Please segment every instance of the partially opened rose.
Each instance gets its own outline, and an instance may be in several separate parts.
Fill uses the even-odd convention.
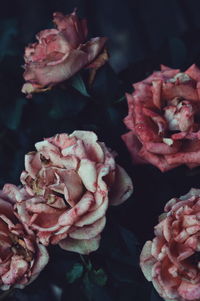
[[[48,262],[49,257],[45,247],[37,242],[35,236],[32,231],[26,229],[20,222],[14,214],[13,207],[19,192],[13,190],[11,196],[7,190],[7,185],[5,185],[3,191],[0,191],[0,289],[5,290],[9,289],[10,287],[23,288],[35,279]]]
[[[140,262],[142,270],[147,280],[151,281],[158,292],[166,301],[170,300],[179,301],[196,301],[200,300],[200,189],[191,189],[189,193],[179,198],[173,198],[165,206],[165,213],[161,215],[159,224],[155,228],[155,238],[151,241],[146,242],[141,253]]]
[[[25,67],[24,78],[26,82],[22,88],[22,92],[29,94],[47,89],[54,85],[63,81],[69,78],[81,69],[91,63],[96,59],[103,49],[106,39],[98,37],[92,39],[86,42],[87,34],[88,33],[87,24],[85,19],[79,19],[75,11],[67,16],[57,12],[53,14],[53,20],[56,26],[56,29],[47,29],[38,33],[36,37],[38,41],[26,47],[24,56],[25,62]]]
[[[200,165],[200,71],[197,66],[193,65],[183,73],[178,70],[174,70],[161,65],[161,71],[155,72],[144,80],[133,85],[135,91],[131,94],[127,94],[129,113],[124,121],[130,131],[122,137],[126,144],[130,152],[135,163],[150,163],[156,166],[162,171],[166,171],[185,163],[188,167],[192,168]]]
[[[19,201],[16,205],[16,210],[22,222],[36,232],[39,239],[44,245],[59,243],[62,248],[76,252],[87,254],[97,249],[99,245],[100,238],[100,234],[105,226],[106,220],[105,214],[109,204],[117,205],[125,201],[131,194],[133,189],[131,180],[122,167],[116,165],[113,155],[103,143],[97,141],[97,137],[95,133],[86,131],[75,131],[71,135],[65,134],[58,134],[41,142],[36,143],[36,151],[27,154],[25,158],[25,170],[21,176],[21,181],[30,197],[29,199]]]

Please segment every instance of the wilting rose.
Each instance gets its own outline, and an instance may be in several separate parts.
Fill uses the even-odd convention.
[[[188,300],[196,301],[200,300],[200,189],[191,189],[189,193],[179,198],[173,198],[165,206],[165,213],[161,215],[159,224],[155,228],[155,238],[151,241],[147,241],[143,248],[140,259],[141,268],[147,280],[151,281],[158,292],[165,300],[187,301]]]
[[[25,170],[21,176],[21,181],[30,197],[29,199],[19,201],[16,205],[16,210],[22,222],[33,230],[37,232],[37,236],[44,245],[59,243],[62,248],[85,254],[92,252],[98,248],[100,239],[100,235],[105,225],[106,220],[105,215],[107,208],[109,204],[117,205],[123,202],[129,197],[132,192],[132,183],[126,172],[120,166],[116,165],[113,154],[107,149],[104,143],[98,142],[96,134],[92,132],[82,131],[75,131],[71,135],[63,134],[58,134],[41,142],[36,143],[36,152],[28,153],[25,158]]]
[[[87,42],[86,41],[88,31],[87,24],[85,19],[80,20],[75,11],[67,16],[57,12],[53,14],[53,21],[57,28],[44,30],[38,33],[36,37],[38,42],[31,44],[26,47],[24,56],[25,62],[25,67],[24,78],[26,82],[21,91],[28,94],[35,92],[43,91],[58,83],[59,83],[69,78],[84,67],[95,61],[102,50],[107,39],[103,37],[99,37],[93,38]],[[101,59],[101,65],[106,62]]]
[[[130,152],[135,163],[150,163],[156,166],[162,171],[166,171],[182,164],[186,164],[188,167],[192,168],[200,165],[200,70],[194,65],[193,65],[183,73],[178,70],[174,70],[161,65],[161,71],[155,72],[150,76],[141,82],[134,84],[133,86],[135,90],[131,95],[127,94],[129,113],[124,122],[131,131],[122,136]]]
[[[35,279],[48,262],[49,257],[45,247],[42,245],[36,242],[36,238],[32,231],[25,229],[14,214],[13,208],[16,196],[17,198],[18,192],[13,191],[12,196],[7,193],[7,185],[5,185],[3,191],[0,191],[0,289],[5,290],[9,289],[11,287],[23,288]]]

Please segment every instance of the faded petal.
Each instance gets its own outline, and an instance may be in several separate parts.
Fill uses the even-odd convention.
[[[99,246],[100,240],[100,235],[97,235],[97,236],[91,239],[88,239],[78,240],[70,238],[66,238],[65,240],[60,241],[59,246],[63,249],[69,251],[76,252],[80,254],[87,255],[97,250]]]
[[[118,205],[124,202],[125,201],[132,195],[133,191],[133,186],[132,182],[130,178],[124,169],[118,165],[116,167],[115,176],[115,180],[111,188],[110,203],[112,205]]]

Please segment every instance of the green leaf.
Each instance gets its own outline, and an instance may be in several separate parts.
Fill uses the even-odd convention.
[[[93,300],[92,299],[93,283],[90,281],[89,274],[90,273],[86,272],[83,279],[83,284],[85,293],[89,301]]]
[[[93,84],[91,88],[91,94],[95,97],[97,102],[105,105],[109,105],[113,103],[119,93],[120,93],[121,96],[121,90],[120,83],[119,79],[114,71],[109,64],[105,64],[102,68],[99,69],[97,73]]]
[[[83,281],[83,286],[84,294],[86,297],[88,301],[103,301],[101,300],[107,301],[111,301],[111,299],[108,293],[108,291],[106,287],[105,286],[101,286],[95,283],[93,279],[91,279],[91,272],[87,272],[84,274]]]
[[[47,95],[47,101],[50,106],[50,109],[48,113],[49,117],[55,120],[59,120],[63,119],[65,120],[72,119],[78,115],[83,109],[87,103],[89,99],[84,97],[84,96],[71,89],[73,91],[69,91],[63,90],[55,88],[54,90],[45,95]]]
[[[26,102],[26,99],[24,98],[17,98],[14,104],[10,104],[6,107],[0,111],[0,118],[3,124],[8,128],[12,130],[16,130],[18,127],[20,123],[24,106]]]
[[[88,271],[92,271],[93,269],[93,267],[91,261],[89,260],[87,264],[86,262],[86,267]]]
[[[53,106],[49,112],[49,116],[54,119],[61,119],[63,117],[64,113],[64,111],[63,111],[61,106],[59,102],[55,102]]]
[[[83,274],[84,269],[83,265],[79,263],[75,263],[72,268],[71,271],[69,271],[66,275],[68,283],[72,283],[82,276]]]
[[[91,97],[90,96],[87,91],[85,84],[80,74],[78,74],[74,76],[71,80],[71,85],[78,91],[83,95],[87,97]]]
[[[106,283],[108,278],[103,269],[98,269],[100,270],[95,271],[97,270],[93,270],[90,274],[91,277],[94,282],[95,283],[100,286],[104,286]]]

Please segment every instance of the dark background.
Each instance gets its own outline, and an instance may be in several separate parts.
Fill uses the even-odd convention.
[[[163,174],[152,166],[132,166],[129,154],[119,136],[127,131],[121,120],[127,115],[127,105],[123,96],[125,91],[131,91],[131,83],[143,79],[162,63],[174,68],[185,69],[193,63],[200,63],[200,2],[183,0],[137,0],[100,0],[70,0],[66,1],[52,0],[47,1],[37,0],[9,0],[1,2],[0,19],[0,173],[0,187],[7,183],[19,184],[19,177],[23,167],[25,153],[34,149],[34,144],[42,139],[60,132],[71,132],[76,129],[93,130],[98,134],[99,139],[118,152],[117,161],[127,169],[133,180],[135,188],[133,196],[124,204],[116,208],[111,208],[108,213],[108,221],[99,251],[89,256],[95,268],[102,267],[109,278],[105,286],[99,286],[92,280],[88,282],[80,278],[70,285],[67,281],[66,273],[70,270],[74,263],[81,262],[79,256],[55,248],[50,251],[52,258],[47,268],[36,281],[23,291],[17,290],[6,300],[49,300],[56,300],[133,301],[156,301],[161,300],[143,277],[138,266],[138,256],[144,242],[153,237],[153,227],[167,200],[185,193],[192,187],[199,187],[200,169],[196,169],[191,171],[184,166]],[[35,41],[35,34],[41,30],[52,27],[52,12],[59,11],[68,14],[76,7],[78,14],[88,20],[89,37],[105,36],[109,39],[107,45],[110,55],[110,61],[98,73],[91,89],[87,86],[87,71],[82,71],[81,76],[90,97],[85,96],[68,82],[65,90],[58,87],[47,93],[34,95],[32,99],[26,99],[20,91],[23,83],[23,57],[24,47],[29,43]]]

